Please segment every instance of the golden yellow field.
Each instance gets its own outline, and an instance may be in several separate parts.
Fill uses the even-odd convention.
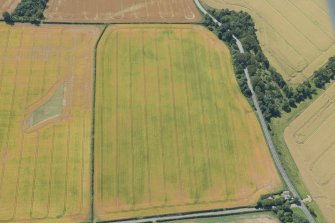
[[[313,72],[327,62],[328,58],[335,54],[335,40],[330,18],[327,9],[326,0],[200,0],[209,6],[215,8],[227,8],[235,10],[244,10],[251,14],[256,24],[258,30],[257,34],[264,52],[269,59],[271,64],[280,72],[289,83],[294,84],[298,84],[313,74]]]
[[[254,113],[239,89],[234,76],[229,49],[204,27],[195,25],[115,25],[108,28],[98,47],[97,66],[95,153],[95,213],[98,219],[113,219],[153,215],[165,213],[238,206],[254,204],[261,194],[279,190],[281,183],[271,158],[259,124]]]
[[[26,222],[34,220],[65,222],[81,221],[87,219],[89,211],[90,167],[90,153],[92,110],[92,91],[93,47],[99,33],[98,29],[91,27],[82,27],[51,25],[34,26],[17,24],[13,27],[0,24],[0,170],[0,221],[17,221]]]
[[[335,218],[335,170],[334,166],[335,154],[335,133],[334,129],[335,123],[335,84],[333,84],[322,95],[295,120],[289,125],[285,131],[285,140],[295,161],[296,162],[303,179],[313,198],[319,206],[324,215],[329,222],[332,222]]]

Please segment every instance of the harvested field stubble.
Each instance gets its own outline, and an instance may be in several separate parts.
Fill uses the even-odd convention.
[[[48,8],[46,11],[46,16],[48,20],[53,21],[89,22],[199,22],[201,17],[192,0],[64,0],[60,1],[56,0],[50,0],[48,4]]]
[[[326,0],[200,0],[209,6],[215,8],[228,8],[234,10],[243,10],[249,13],[254,20],[258,31],[257,34],[264,52],[269,59],[271,64],[280,72],[289,83],[294,84],[298,84],[310,77],[314,72],[327,62],[328,59],[335,54],[335,39],[330,19],[327,8]]]
[[[246,205],[255,203],[261,194],[277,190],[281,185],[258,122],[252,110],[238,88],[234,75],[228,48],[211,33],[201,26],[181,25],[133,25],[119,25],[109,27],[102,39],[98,48],[97,65],[97,84],[95,154],[95,213],[101,219],[114,219],[166,213]]]
[[[10,13],[14,10],[20,1],[21,0],[0,0],[0,18],[2,18],[2,14],[5,10],[6,11]]]
[[[82,27],[51,25],[47,26],[16,25],[12,27],[1,24],[0,29],[0,171],[0,221],[16,222],[14,221],[29,222],[34,220],[67,222],[87,220],[89,211],[89,164],[92,110],[91,106],[93,49],[99,30],[93,27]],[[57,113],[58,117],[27,129],[24,123],[31,117],[34,111],[38,111],[38,120],[43,122],[43,118],[48,119]],[[58,95],[57,90],[63,85],[64,95]],[[64,97],[52,102],[54,94],[59,97]],[[54,106],[64,106],[61,110]],[[67,103],[60,103],[63,98]],[[47,106],[51,106],[49,112]]]
[[[322,95],[295,120],[285,129],[285,140],[298,167],[304,182],[309,190],[313,198],[319,206],[326,219],[331,223],[335,217],[335,171],[334,167],[335,151],[335,134],[334,130],[335,120],[335,84],[333,84]]]

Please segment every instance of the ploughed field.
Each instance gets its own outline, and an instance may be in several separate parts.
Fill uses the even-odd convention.
[[[0,221],[16,221],[29,222],[35,219],[47,221],[69,222],[87,220],[89,211],[90,171],[90,153],[92,110],[92,93],[93,47],[100,30],[93,27],[82,27],[51,25],[34,26],[17,24],[13,27],[0,24],[0,180]]]
[[[99,45],[97,53],[97,61],[95,123],[95,213],[98,219],[116,219],[175,212],[199,210],[255,204],[261,194],[279,190],[281,183],[273,163],[260,127],[255,115],[244,97],[241,93],[236,82],[228,48],[211,33],[201,26],[191,25],[116,25],[108,28]]]
[[[243,10],[250,13],[255,22],[258,31],[257,35],[263,50],[270,62],[283,76],[288,82],[295,85],[300,83],[308,78],[318,69],[327,62],[328,58],[335,54],[335,39],[330,18],[327,7],[326,0],[200,0],[210,7],[217,8],[228,8],[234,10]]]
[[[0,0],[0,18],[2,18],[2,14],[4,11],[11,12],[12,12],[20,1],[21,0]]]
[[[285,129],[285,140],[295,161],[296,162],[305,184],[327,220],[331,223],[335,217],[335,171],[334,167],[335,151],[335,133],[334,129],[335,121],[335,84],[333,84],[295,120]]]
[[[196,22],[200,21],[201,17],[192,0],[60,0],[50,0],[45,14],[48,20],[53,21],[93,22]]]

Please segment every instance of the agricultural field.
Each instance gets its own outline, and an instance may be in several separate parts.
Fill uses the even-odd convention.
[[[184,220],[170,221],[167,223],[279,223],[280,221],[276,218],[274,214],[270,213],[252,213],[248,214],[243,214],[227,216],[217,217],[206,218],[190,219]]]
[[[327,9],[327,5],[325,0],[285,0],[281,1],[277,0],[200,0],[208,6],[214,8],[228,8],[234,10],[243,10],[249,13],[255,21],[258,32],[257,33],[260,43],[265,54],[268,58],[272,66],[276,68],[290,84],[296,85],[302,82],[308,78],[318,69],[329,60],[327,59],[335,54],[335,39],[330,18]]]
[[[2,13],[5,11],[12,12],[20,1],[21,0],[0,0],[0,18],[2,18]]]
[[[116,219],[185,211],[238,206],[255,204],[261,194],[279,190],[281,183],[273,163],[259,124],[253,111],[239,90],[233,71],[229,49],[210,32],[202,26],[192,25],[115,25],[108,28],[99,45],[97,53],[97,77],[95,119],[95,213],[98,219]]]
[[[35,220],[65,222],[81,221],[88,219],[90,203],[90,154],[92,111],[92,94],[93,50],[95,42],[99,34],[99,29],[89,26],[83,27],[52,25],[35,26],[17,24],[11,27],[0,23],[0,182],[0,221],[13,222],[19,221],[28,222]]]
[[[192,0],[111,0],[61,0],[63,1],[55,0],[50,0],[45,15],[49,21],[61,21],[84,22],[200,22],[201,17]]]
[[[335,156],[335,134],[334,130],[335,120],[335,84],[333,84],[296,119],[287,127],[284,134],[285,140],[294,159],[297,165],[304,182],[310,192],[312,197],[316,202],[322,211],[324,216],[330,223],[335,217],[335,169],[333,168]]]

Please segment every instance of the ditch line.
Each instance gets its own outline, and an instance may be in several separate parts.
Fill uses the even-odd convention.
[[[90,209],[89,222],[94,222],[94,170],[94,154],[95,134],[95,116],[96,96],[96,76],[97,68],[96,70],[97,62],[97,49],[102,38],[108,26],[109,25],[105,25],[98,38],[94,47],[93,69],[93,75],[92,102],[92,115],[91,136],[91,154],[90,166],[91,164],[90,171],[91,176],[90,189]]]

